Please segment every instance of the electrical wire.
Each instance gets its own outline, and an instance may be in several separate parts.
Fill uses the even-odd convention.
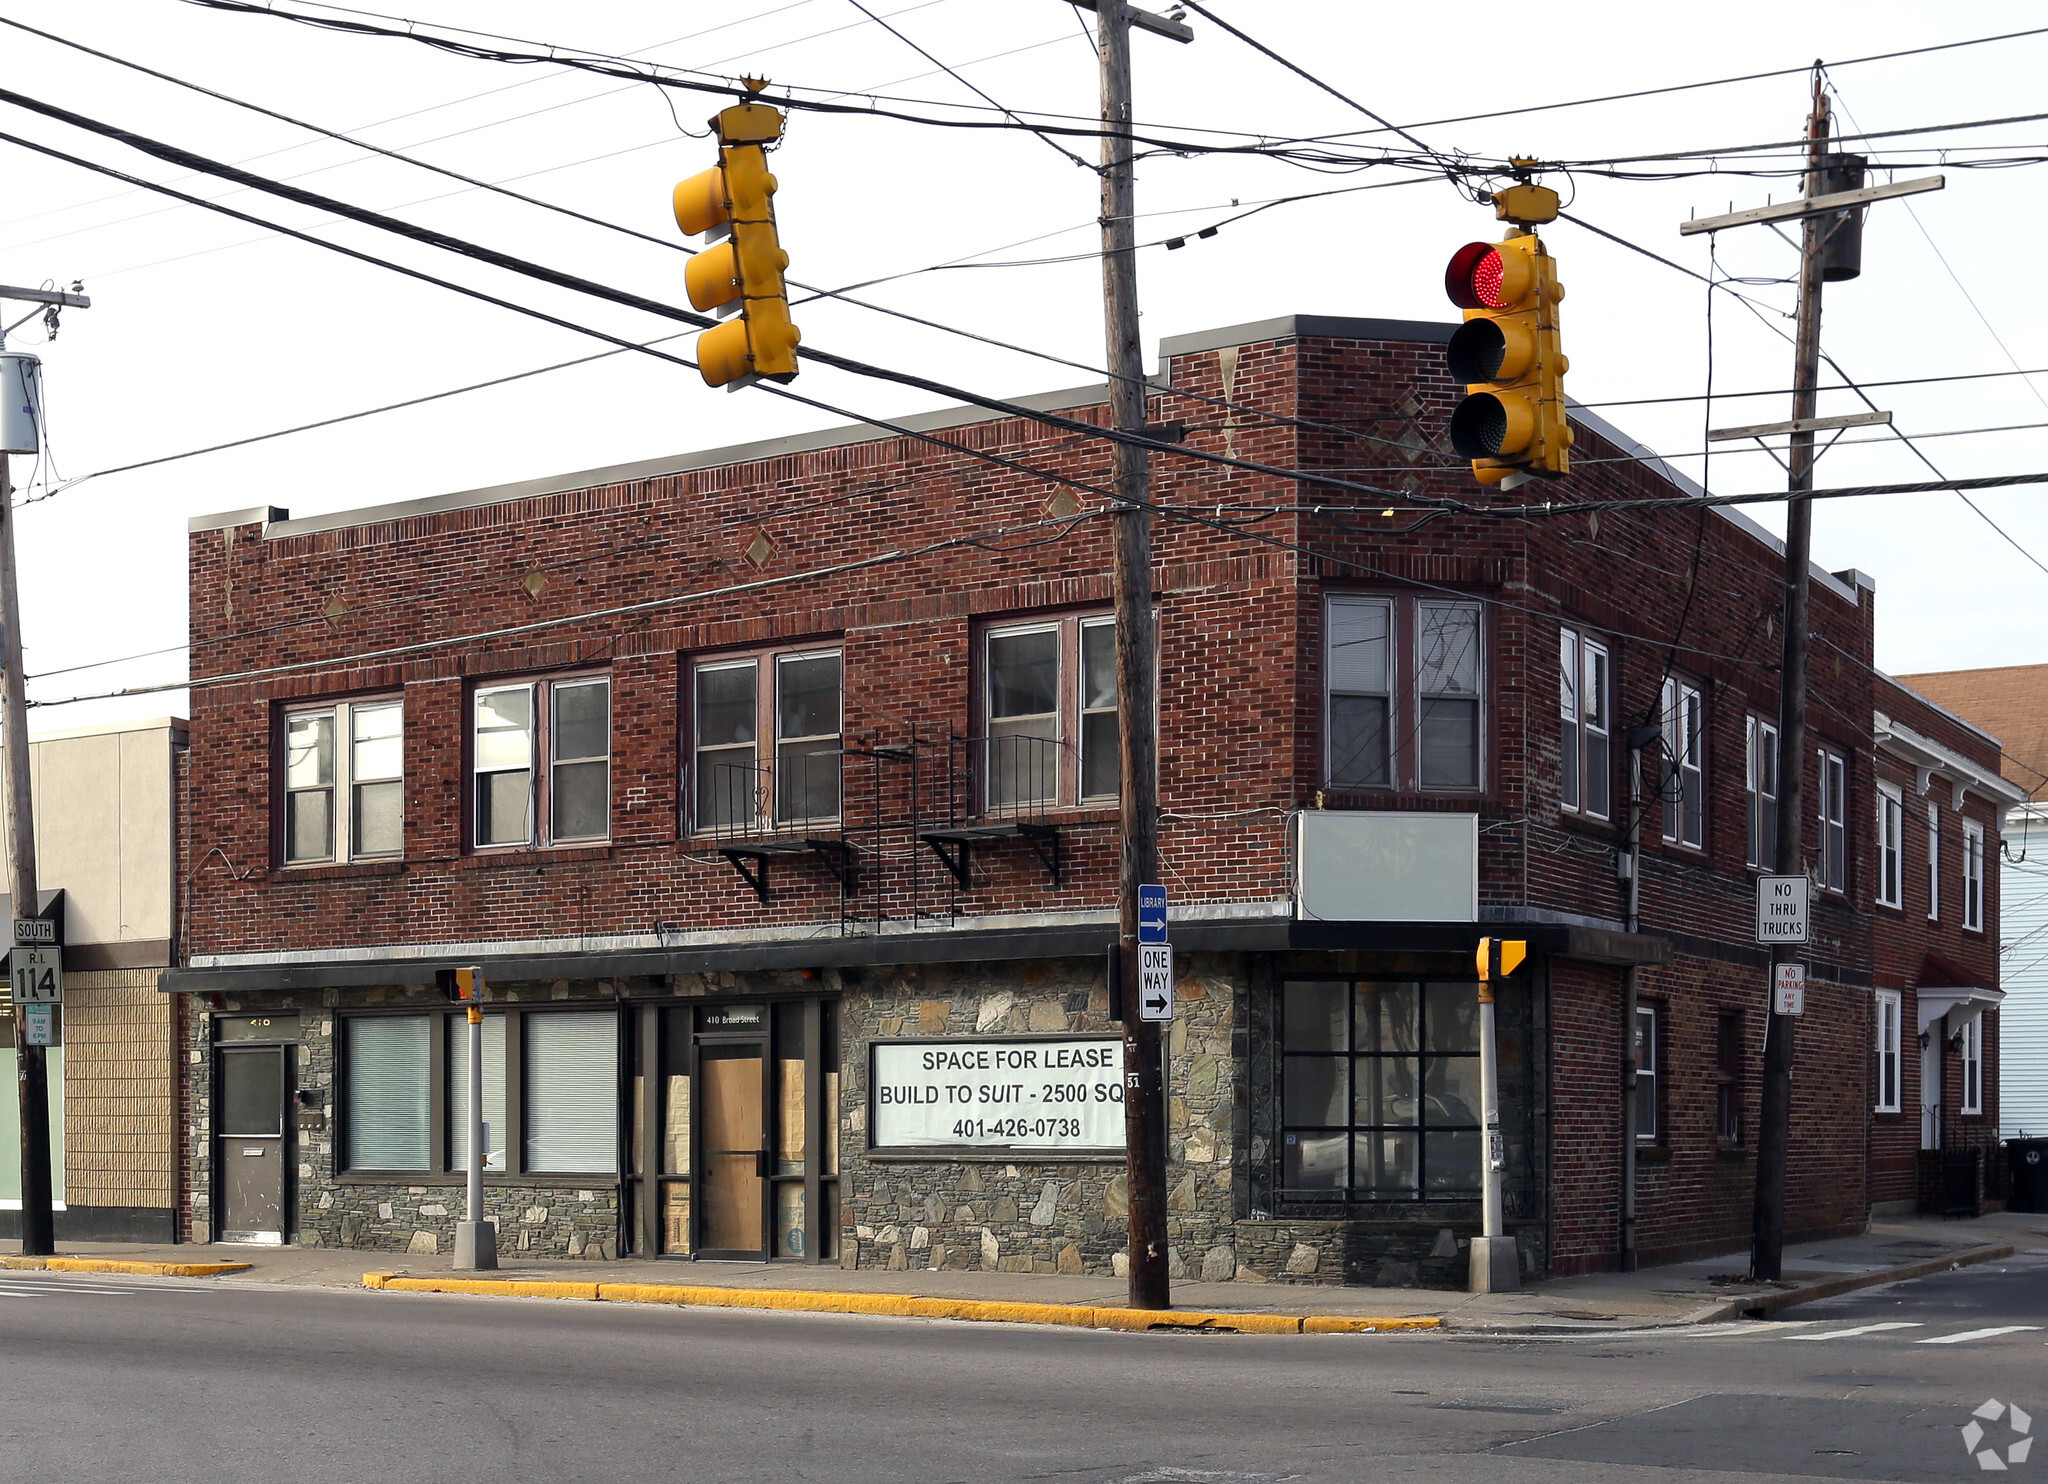
[[[1949,382],[2023,376],[2048,375],[2048,368],[2036,368],[2029,370],[1996,371],[1867,381],[1859,384],[1866,389],[1933,384]],[[1699,394],[1677,395],[1584,402],[1572,405],[1592,410],[1623,406],[1636,406],[1701,400]],[[1723,400],[1788,395],[1795,389],[1787,387],[1738,392],[1719,392],[1714,395]],[[1852,389],[1846,386],[1820,386],[1821,393]]]
[[[559,213],[584,223],[605,228],[645,242],[687,255],[693,255],[695,250],[679,242],[653,236],[605,219],[593,217],[566,207],[504,188],[502,184],[480,180],[392,149],[388,149],[242,99],[205,87],[112,54],[0,16],[0,24],[9,25],[108,62],[137,71],[162,81],[197,92],[203,95],[324,136],[455,180],[471,187],[490,191],[535,207]],[[812,299],[831,298],[920,325],[1114,380],[1113,374],[1107,370],[941,323],[927,318],[853,297],[848,289],[828,290],[791,279],[790,284],[809,293]],[[1191,235],[1208,237],[1221,228],[1273,207],[1329,196],[1415,183],[1410,181],[1393,181],[1360,186],[1341,187],[1319,192],[1301,193],[1256,203],[1236,215],[1212,224]],[[1378,443],[1405,448],[1412,452],[1436,455],[1437,450],[1404,444],[1313,420],[1287,419],[1290,424],[1336,432]],[[1269,420],[1279,420],[1282,416],[1263,409],[1231,403],[1221,398],[1182,392],[1182,398],[1227,407]],[[988,266],[1015,266],[998,264],[976,264],[963,259],[881,279],[867,281],[854,287],[868,287],[922,273],[954,268]],[[1185,240],[1185,236],[1162,239],[1144,246],[1173,246]],[[1095,258],[1098,251],[1074,256]],[[423,198],[430,201],[448,199],[444,196]],[[797,299],[794,304],[810,303],[811,299]],[[608,158],[624,150],[594,158]],[[196,171],[192,174],[204,176],[208,172]],[[1201,208],[1180,208],[1182,212]],[[1046,259],[1041,261],[1052,262],[1064,259]],[[97,276],[103,278],[113,275],[104,273]],[[568,167],[554,165],[550,170]],[[250,241],[273,240],[267,237]],[[420,200],[405,205],[419,205]],[[915,5],[906,9],[925,8]]]
[[[1084,158],[1060,143],[1050,135],[1029,125],[1016,114],[999,103],[985,91],[967,79],[858,0],[847,0],[856,10],[982,99],[986,103],[1014,122],[1024,127],[1073,164],[1092,171],[1097,169]]]

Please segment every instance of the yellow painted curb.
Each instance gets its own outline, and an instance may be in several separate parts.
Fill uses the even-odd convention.
[[[1341,1333],[1434,1329],[1442,1324],[1440,1317],[1356,1317],[1134,1310],[1128,1308],[934,1298],[909,1295],[792,1290],[754,1290],[703,1286],[408,1277],[374,1271],[363,1276],[364,1287],[377,1290],[577,1299],[689,1306],[927,1318],[1099,1328],[1131,1332],[1178,1331],[1260,1334]]]
[[[247,1270],[252,1264],[241,1262],[172,1263],[55,1257],[9,1257],[0,1257],[0,1268],[15,1270],[41,1270],[75,1272],[113,1273],[173,1277],[203,1277]]]

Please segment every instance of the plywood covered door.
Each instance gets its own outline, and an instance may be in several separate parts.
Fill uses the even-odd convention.
[[[698,1067],[701,1164],[697,1175],[701,1216],[699,1255],[766,1258],[768,1152],[765,1142],[765,1077],[767,1061],[764,1041],[703,1043],[698,1047]]]

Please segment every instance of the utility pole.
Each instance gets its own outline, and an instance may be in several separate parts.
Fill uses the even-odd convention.
[[[7,428],[21,428],[26,435],[0,437],[0,709],[0,748],[6,772],[7,879],[13,918],[32,918],[40,914],[26,717],[27,705],[19,608],[10,451],[35,452],[41,423],[40,384],[33,357],[0,357],[0,396],[9,400]],[[30,1044],[27,1017],[15,1006],[20,1142],[21,1254],[47,1257],[55,1252],[46,1044]],[[89,307],[90,300],[79,293],[0,286],[0,301],[25,301],[49,307],[27,317],[63,306]],[[4,334],[16,325],[0,327],[0,352],[4,352]]]
[[[1823,282],[1852,279],[1860,273],[1861,212],[1872,203],[1946,188],[1942,175],[1864,187],[1862,157],[1829,154],[1830,110],[1820,61],[1815,62],[1807,134],[1808,158],[1802,199],[1681,222],[1681,236],[1795,220],[1803,223],[1792,420],[1708,431],[1709,442],[1789,435],[1778,770],[1779,789],[1775,873],[1804,874],[1807,655],[1809,639],[1811,498],[1816,432],[1891,421],[1889,411],[1823,417],[1816,415]],[[1753,1214],[1752,1275],[1774,1281],[1782,1274],[1795,1013],[1779,1013],[1774,988],[1767,987],[1767,1019]],[[1796,942],[1771,937],[1773,987],[1778,965],[1797,961],[1807,928]]]
[[[1152,588],[1148,453],[1143,447],[1119,442],[1113,447],[1115,628],[1119,708],[1122,843],[1119,878],[1119,949],[1123,983],[1134,991],[1140,982],[1138,900],[1140,885],[1158,881],[1157,629]],[[1102,99],[1101,234],[1110,411],[1116,430],[1143,435],[1147,425],[1147,397],[1136,292],[1130,34],[1134,24],[1186,41],[1192,36],[1180,23],[1134,10],[1122,0],[1073,0],[1097,12]],[[1135,993],[1128,995],[1124,1021],[1129,1265],[1129,1305],[1142,1310],[1171,1307],[1167,1270],[1165,1065],[1159,1025],[1135,1013]]]
[[[1804,857],[1807,657],[1809,632],[1811,492],[1820,348],[1823,249],[1836,218],[1807,215],[1803,229],[1789,458],[1780,705],[1779,805],[1776,870],[1796,871]],[[1752,1277],[1775,1281],[1781,1276],[1796,1018],[1776,1011],[1774,998],[1768,1002],[1753,1212]],[[1804,193],[1809,201],[1822,194],[1830,114],[1822,73],[1816,66],[1807,132],[1808,156]],[[1804,957],[1798,945],[1773,944],[1772,966]]]

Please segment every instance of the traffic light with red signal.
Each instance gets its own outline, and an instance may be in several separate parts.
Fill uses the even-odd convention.
[[[778,109],[750,100],[721,111],[711,122],[720,142],[720,164],[676,185],[672,205],[678,226],[688,235],[708,234],[709,244],[686,265],[685,284],[692,307],[738,317],[703,333],[696,343],[700,371],[708,385],[739,387],[759,378],[788,382],[799,372],[796,350],[801,335],[791,319],[783,273],[789,259],[779,244],[773,204],[777,181],[767,168],[766,147],[781,137],[783,118]]]
[[[1501,243],[1470,242],[1455,253],[1446,271],[1446,293],[1464,312],[1465,321],[1446,346],[1446,363],[1453,380],[1465,384],[1467,395],[1454,410],[1449,430],[1454,450],[1471,460],[1474,474],[1482,483],[1496,484],[1516,472],[1554,478],[1568,472],[1571,434],[1561,382],[1568,365],[1560,344],[1557,306],[1564,294],[1552,259],[1533,230],[1518,226]]]

